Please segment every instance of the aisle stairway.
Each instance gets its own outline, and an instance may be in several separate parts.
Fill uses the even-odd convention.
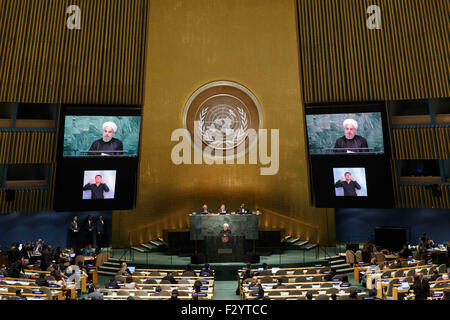
[[[162,252],[167,251],[168,246],[167,243],[165,243],[163,239],[159,238],[146,243],[144,243],[134,246],[131,247],[132,250],[142,253],[153,252]]]
[[[350,265],[346,263],[345,257],[341,257],[336,255],[337,256],[331,256],[329,260],[330,262],[330,267],[335,269],[336,270],[336,274],[343,274],[353,272],[354,270]]]
[[[114,277],[120,269],[122,262],[126,262],[128,263],[132,261],[128,260],[121,260],[114,258],[109,258],[108,261],[104,262],[104,264],[98,268],[98,273],[99,275],[108,276],[112,276]]]
[[[281,242],[285,249],[292,250],[310,250],[315,248],[319,245],[318,244],[310,243],[309,241],[305,240],[301,240],[298,238],[293,238],[290,236],[286,236]]]

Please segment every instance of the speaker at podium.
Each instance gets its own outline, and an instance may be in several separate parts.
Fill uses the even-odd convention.
[[[209,236],[205,237],[206,256],[207,262],[242,262],[244,258],[244,244],[245,238],[242,236],[234,236],[220,235],[218,236]]]

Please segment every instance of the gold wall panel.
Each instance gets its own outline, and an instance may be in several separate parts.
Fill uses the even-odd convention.
[[[11,131],[0,131],[0,144],[1,148],[0,155],[0,164],[18,164],[49,163],[55,160],[56,152],[56,142],[55,140],[56,132],[52,131]]]
[[[299,61],[295,1],[249,0],[245,1],[229,0],[206,0],[190,1],[156,0],[150,2],[147,44],[147,55],[142,139],[137,209],[129,211],[113,212],[113,246],[126,246],[160,237],[165,229],[179,229],[188,227],[188,214],[199,209],[205,201],[215,211],[223,201],[234,211],[243,200],[253,209],[258,208],[264,212],[260,223],[261,227],[282,227],[293,236],[325,244],[335,244],[334,210],[312,208],[309,203],[309,198],[306,150],[299,72]],[[264,129],[280,129],[280,164],[278,174],[269,176],[260,175],[260,165],[241,164],[225,165],[174,165],[171,160],[171,149],[177,143],[170,141],[172,130],[182,127],[183,108],[190,95],[203,84],[219,80],[234,81],[246,87],[257,97],[262,109]]]
[[[32,188],[15,190],[15,196],[14,201],[8,202],[5,200],[6,194],[6,190],[0,189],[0,214],[6,213],[23,212],[30,212],[51,210],[53,206],[53,197],[54,183],[56,171],[56,165],[52,164],[50,167],[50,171],[48,184],[49,188]]]
[[[144,52],[146,28],[148,0],[131,1],[125,0],[58,0],[54,1],[38,0],[0,0],[0,29],[2,33],[0,40],[0,102],[91,103],[109,103],[138,104],[142,102]],[[71,5],[78,5],[81,10],[81,30],[69,30],[66,26],[66,21],[69,16],[66,12],[66,8]]]
[[[392,148],[394,158],[398,160],[438,159],[448,159],[450,156],[450,128],[443,126],[433,126],[435,127],[399,128],[392,129],[393,142]]]
[[[298,0],[299,19],[301,70],[303,88],[304,103],[363,101],[381,101],[450,97],[450,64],[448,60],[450,53],[450,2],[445,0]],[[365,11],[371,5],[378,5],[381,10],[381,30],[369,30],[366,26],[366,20],[369,16]]]
[[[449,198],[450,190],[450,186],[446,185],[438,185],[438,189],[441,193],[441,196],[439,197],[434,196],[431,189],[426,185],[400,185],[399,188],[400,194],[403,194],[404,198],[397,202],[397,207],[410,208],[450,208],[450,202]],[[405,202],[404,199],[409,199]]]

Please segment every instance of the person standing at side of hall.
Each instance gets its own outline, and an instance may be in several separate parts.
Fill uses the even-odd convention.
[[[97,244],[97,247],[101,247],[99,248],[106,246],[105,242],[105,238],[106,230],[105,223],[102,215],[100,215],[96,223]]]
[[[88,216],[85,222],[84,227],[86,236],[85,240],[85,244],[86,248],[89,244],[92,245],[93,245],[94,233],[94,229],[95,227],[94,222],[91,215],[88,215]]]
[[[71,222],[69,227],[70,233],[70,246],[75,249],[77,249],[79,245],[79,236],[80,226],[78,222],[78,217],[76,216],[74,216],[72,221]]]

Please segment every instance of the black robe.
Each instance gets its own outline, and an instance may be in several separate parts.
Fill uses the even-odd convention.
[[[89,150],[89,151],[102,151],[97,153],[98,152],[89,152],[88,155],[101,155],[101,153],[103,150],[103,152],[107,151],[106,154],[109,155],[123,155],[123,152],[110,152],[113,151],[123,151],[123,145],[121,141],[119,139],[113,138],[108,142],[104,142],[102,138],[93,142]]]
[[[337,139],[334,148],[353,148],[348,150],[348,151],[355,152],[367,152],[370,150],[366,149],[354,149],[357,148],[368,148],[368,145],[366,139],[361,136],[357,135],[355,135],[353,139],[348,139],[344,136],[341,137]],[[347,150],[343,149],[341,150],[334,150],[334,152],[347,152]]]

